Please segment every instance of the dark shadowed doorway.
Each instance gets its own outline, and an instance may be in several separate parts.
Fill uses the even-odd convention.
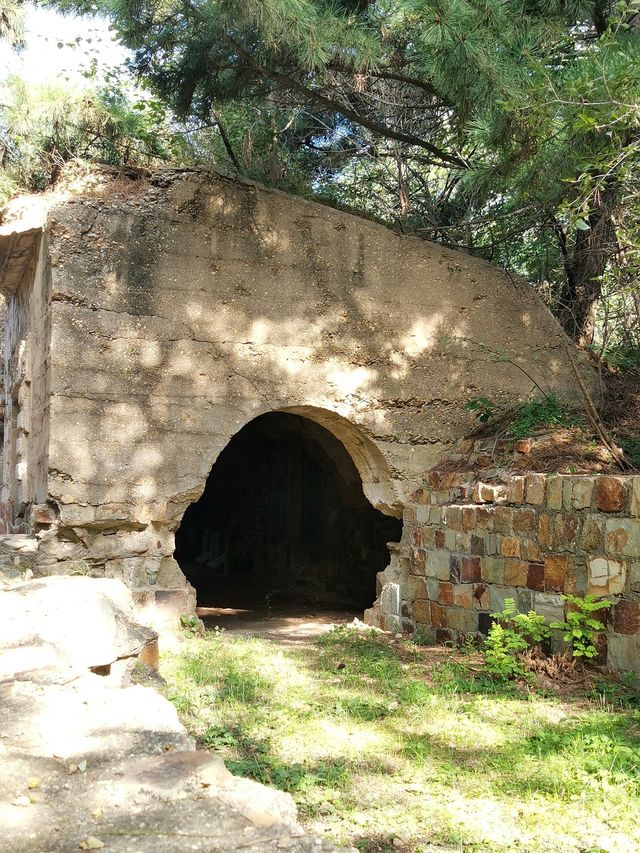
[[[359,473],[341,442],[329,431],[305,416],[277,411],[255,418],[235,435],[217,459],[209,475],[202,498],[188,508],[176,536],[176,558],[197,593],[199,608],[238,608],[238,612],[277,607],[281,602],[327,606],[361,611],[372,604],[376,593],[376,574],[388,565],[389,555],[386,543],[400,539],[401,522],[374,509],[364,496]]]

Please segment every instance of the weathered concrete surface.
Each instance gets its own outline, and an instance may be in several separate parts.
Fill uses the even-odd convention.
[[[153,688],[134,683],[123,688],[111,678],[90,673],[88,669],[136,650],[149,631],[124,619],[131,607],[130,594],[120,582],[80,578],[48,578],[0,590],[0,817],[0,850],[9,853],[53,853],[91,849],[136,853],[194,850],[208,853],[241,850],[256,853],[284,849],[297,853],[336,850],[330,843],[306,835],[298,824],[295,806],[290,795],[229,774],[220,758],[197,750],[177,718],[175,708]],[[36,651],[23,658],[19,674],[12,670],[15,650]],[[83,618],[77,595],[94,596]],[[19,599],[29,599],[42,610],[21,607]],[[16,606],[16,618],[7,618],[11,605]]]
[[[137,659],[143,651],[157,642],[157,633],[136,623],[130,591],[118,580],[81,577],[49,577],[0,587],[0,681],[15,680],[36,681],[36,676],[47,682],[65,683],[98,667],[105,670],[118,662]]]
[[[275,409],[297,413],[317,421],[341,440],[358,468],[367,497],[376,507],[396,516],[426,470],[471,426],[472,415],[463,408],[469,397],[483,394],[502,404],[528,396],[533,386],[522,367],[543,387],[572,397],[576,385],[565,360],[563,331],[530,288],[481,260],[402,235],[362,219],[211,171],[166,170],[126,188],[107,179],[49,209],[34,276],[21,278],[10,304],[10,385],[26,391],[10,405],[14,444],[5,449],[5,493],[41,536],[38,560],[41,574],[85,571],[122,578],[150,608],[161,599],[167,614],[190,609],[195,601],[172,560],[175,531],[187,506],[200,495],[213,462],[235,432],[256,416]],[[147,591],[165,589],[159,600]]]

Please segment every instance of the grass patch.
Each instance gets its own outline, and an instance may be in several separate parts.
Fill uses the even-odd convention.
[[[627,851],[640,849],[640,713],[632,685],[597,684],[589,696],[562,699],[509,685],[503,688],[477,674],[464,657],[393,641],[379,633],[337,629],[302,645],[286,646],[265,640],[211,635],[189,639],[182,650],[163,657],[162,672],[182,720],[201,746],[221,753],[231,770],[292,793],[306,828],[368,853],[390,849],[416,853],[438,844],[467,851]]]

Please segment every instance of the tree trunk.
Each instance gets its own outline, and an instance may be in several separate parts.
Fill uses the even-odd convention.
[[[601,280],[610,259],[616,251],[616,235],[612,217],[617,196],[617,188],[613,185],[604,188],[597,199],[597,203],[589,216],[589,228],[584,230],[576,230],[573,247],[565,256],[566,280],[561,293],[559,319],[568,335],[581,345],[590,345],[593,341],[597,306],[601,293],[602,284]]]

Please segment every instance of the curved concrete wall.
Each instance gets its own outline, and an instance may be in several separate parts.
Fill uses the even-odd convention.
[[[463,403],[480,394],[502,404],[527,397],[535,386],[523,369],[544,388],[572,396],[575,386],[564,353],[564,334],[530,287],[480,260],[413,238],[407,238],[360,218],[206,170],[167,170],[128,187],[107,181],[50,209],[46,226],[51,289],[49,494],[57,514],[43,544],[49,566],[89,553],[94,564],[143,556],[155,563],[145,570],[153,584],[159,560],[172,554],[174,531],[187,505],[197,497],[219,452],[244,424],[266,411],[287,410],[313,417],[343,441],[359,469],[367,496],[379,509],[397,516],[422,475],[474,422]],[[56,529],[83,531],[62,546]]]

